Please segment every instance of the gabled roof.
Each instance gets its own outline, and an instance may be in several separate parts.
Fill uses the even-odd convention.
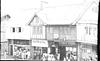
[[[92,22],[87,18],[93,19],[92,18],[98,19],[97,18],[98,15],[96,14],[92,14],[92,12],[89,12],[89,9],[90,7],[92,7],[92,6],[96,4],[95,3],[94,1],[92,5],[90,1],[91,6],[88,7],[88,6],[86,6],[90,4],[88,4],[87,3],[82,5],[77,6],[79,5],[76,5],[72,6],[74,5],[70,6],[57,7],[51,8],[47,8],[43,10],[36,14],[40,17],[38,18],[40,18],[44,21],[43,22],[50,25],[51,23],[51,25],[56,24],[56,25],[59,24],[63,24],[61,25],[66,24],[71,24],[75,21],[80,20],[82,23],[82,20],[84,21],[82,18],[87,17],[85,18],[88,20],[90,21],[88,22]],[[86,13],[88,13],[88,16],[86,17]],[[95,22],[97,21],[93,20],[94,23],[97,23]],[[82,19],[78,19],[76,18],[80,18]]]
[[[87,23],[98,24],[98,4],[94,2],[92,4],[84,14],[78,22],[79,23]]]
[[[33,18],[31,20],[28,25],[33,26],[37,26],[44,25],[44,23],[41,18],[40,19],[36,13]]]
[[[55,24],[69,24],[73,22],[78,16],[82,11],[84,8],[84,6],[82,5],[78,6],[68,6],[53,8],[47,8],[42,11],[41,11],[38,13],[36,14],[40,17],[38,18],[41,18],[44,23],[47,24],[52,24],[50,25]],[[32,20],[33,20],[33,19],[32,18]],[[31,20],[31,22],[32,22],[32,21]]]

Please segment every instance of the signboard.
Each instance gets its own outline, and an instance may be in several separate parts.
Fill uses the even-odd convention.
[[[54,38],[59,38],[59,35],[58,34],[54,34]]]
[[[43,47],[48,47],[48,41],[44,40],[32,40],[32,46]]]
[[[72,46],[76,47],[76,43],[74,42],[60,42],[60,45],[65,46]]]

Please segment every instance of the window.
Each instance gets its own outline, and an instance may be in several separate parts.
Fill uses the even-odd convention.
[[[33,34],[42,34],[42,26],[34,26],[33,29]]]
[[[88,27],[85,27],[86,33],[87,35],[88,33]]]
[[[89,35],[91,35],[91,27],[89,27]]]
[[[15,32],[15,28],[13,26],[12,31]]]
[[[85,27],[86,33],[86,34],[91,35],[92,31],[92,28],[90,27]]]
[[[20,33],[21,31],[21,27],[18,27],[19,31]]]
[[[11,28],[12,30],[10,31],[15,32],[21,32],[22,31],[21,27],[13,27]]]

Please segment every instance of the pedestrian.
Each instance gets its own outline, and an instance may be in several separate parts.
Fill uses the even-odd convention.
[[[7,49],[6,51],[5,49],[4,54],[5,60],[7,57]]]
[[[47,56],[47,54],[45,53],[43,53],[42,60],[45,61],[48,59]]]
[[[19,53],[19,57],[21,60],[22,56],[21,57],[22,54],[22,49],[20,47]]]
[[[22,53],[22,58],[24,61],[25,57],[25,50],[23,50]]]
[[[16,58],[19,58],[19,50],[17,50],[16,53]]]
[[[27,55],[27,59],[30,59],[30,50],[28,48]]]

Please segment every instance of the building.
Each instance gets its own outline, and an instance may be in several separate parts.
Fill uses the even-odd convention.
[[[8,27],[7,32],[7,38],[9,43],[8,47],[9,45],[8,51],[9,49],[9,55],[13,55],[14,56],[17,48],[19,51],[20,47],[22,49],[26,49],[26,50],[30,49],[32,59],[37,59],[35,60],[41,59],[43,53],[45,53],[54,54],[59,53],[64,56],[59,58],[61,59],[59,60],[63,60],[65,56],[65,55],[69,55],[67,54],[65,54],[67,51],[70,55],[71,53],[71,52],[75,55],[74,58],[76,60],[80,61],[80,59],[79,55],[81,52],[79,53],[80,48],[79,50],[80,45],[85,44],[87,44],[87,42],[85,43],[81,42],[84,41],[84,37],[83,36],[81,40],[80,37],[80,36],[84,34],[85,33],[80,33],[78,32],[82,31],[86,32],[83,30],[86,25],[85,23],[84,27],[82,24],[82,29],[79,28],[81,28],[80,24],[74,25],[71,24],[72,22],[78,18],[80,19],[80,17],[79,17],[84,11],[87,5],[85,4],[79,6],[75,5],[77,6],[67,6],[66,8],[66,6],[58,8],[49,8],[42,11],[36,14],[33,13],[33,11],[31,12],[18,13],[17,16],[14,16],[9,23],[7,29]],[[92,40],[88,39],[89,42]],[[82,19],[83,17],[83,16],[86,14],[82,15]],[[87,38],[89,37],[85,37],[85,39]],[[90,45],[90,47],[88,46],[90,49],[91,47]],[[63,51],[64,53],[60,53]],[[95,43],[97,41],[96,39]],[[91,38],[93,37],[92,35]],[[92,44],[90,43],[91,46]],[[89,24],[88,26],[90,26]],[[21,14],[23,15],[20,15]],[[31,26],[28,26],[29,25]],[[87,27],[86,28],[87,30]]]
[[[0,49],[2,55],[5,51],[5,50],[8,51],[8,47],[6,46],[8,46],[8,42],[6,36],[6,25],[9,19],[11,18],[10,15],[6,14],[8,15],[4,15],[4,17],[2,14],[1,21],[1,30],[0,31],[1,35],[0,44]]]
[[[63,14],[63,11],[60,13],[60,15],[57,14],[54,14],[54,11],[55,13],[59,13],[59,10],[61,11],[61,8],[59,9],[58,8],[55,8],[53,10],[51,9],[51,10],[49,9],[49,10],[45,9],[44,11],[42,11],[42,13],[38,13],[38,16],[43,19],[43,23],[45,23],[43,24],[45,26],[45,38],[48,41],[48,53],[56,54],[56,52],[55,51],[58,49],[59,50],[59,49],[64,52],[69,49],[70,51],[73,51],[76,52],[76,55],[75,56],[77,57],[75,58],[76,60],[81,61],[81,60],[90,60],[91,59],[91,55],[93,60],[97,60],[97,57],[96,56],[97,56],[97,21],[98,21],[98,3],[95,2],[94,1],[89,3],[89,4],[85,6],[84,8],[82,7],[80,8],[81,9],[81,13],[80,10],[78,11],[77,12],[74,10],[73,13],[70,13],[70,15],[68,14],[68,16],[67,16],[67,14],[65,13],[65,11],[64,12],[65,13],[65,17],[63,16],[64,14]],[[69,8],[69,7],[65,8],[65,7],[62,7],[62,10],[63,10],[63,8],[64,8],[64,10],[66,10],[67,11],[68,8],[69,8],[70,11],[73,9]],[[73,22],[73,20],[76,20],[76,24],[73,25],[71,25],[71,22]],[[68,19],[71,20],[71,22],[68,21],[63,19]],[[62,55],[64,56],[65,53],[62,53]],[[43,18],[47,16],[48,20],[46,18]],[[48,11],[50,10],[50,12],[48,13]],[[77,14],[75,14],[74,12],[76,12]],[[72,14],[74,13],[74,15],[71,15]],[[64,59],[60,57],[61,59]],[[45,14],[43,15],[44,12]],[[61,14],[63,14],[62,16]],[[62,48],[61,46],[63,46]],[[52,50],[54,51],[52,52]],[[76,16],[73,16],[76,15]],[[68,17],[68,18],[65,18]],[[86,7],[86,6],[88,6]],[[53,15],[55,15],[53,16]],[[40,21],[41,22],[41,20]],[[73,47],[73,46],[75,46]],[[84,57],[84,56],[86,56]],[[82,8],[83,8],[83,9]],[[57,10],[58,10],[58,11]],[[46,11],[47,11],[47,12]],[[51,14],[51,15],[50,15]],[[53,14],[53,15],[52,14]],[[56,17],[57,16],[57,17]],[[70,18],[71,17],[71,18]],[[63,21],[62,20],[63,20]],[[34,21],[33,21],[34,22]],[[38,39],[38,38],[37,38]]]
[[[30,46],[30,27],[24,24],[27,22],[23,21],[23,19],[25,20],[26,19],[25,16],[22,16],[25,14],[21,15],[23,13],[19,12],[16,12],[15,15],[11,14],[12,17],[8,23],[7,21],[7,25],[6,29],[7,27],[6,37],[8,41],[8,54],[12,56],[14,56],[16,49],[18,49],[19,51],[20,48],[25,49],[31,49],[29,48]],[[18,14],[21,13],[20,15]],[[24,17],[25,18],[23,18],[23,17]]]
[[[97,25],[95,24],[77,24],[77,32],[80,32],[78,33],[77,34],[77,40],[78,44],[79,48],[78,46],[79,50],[77,51],[79,51],[79,55],[80,59],[78,60],[89,60],[89,57],[92,57],[94,59],[98,57],[96,57],[97,55]]]
[[[79,54],[79,60],[78,58],[79,61],[84,60],[90,60],[91,56],[93,60],[97,60],[97,48],[98,42],[97,44],[98,39],[97,37],[98,33],[97,32],[98,28],[97,30],[98,18],[98,3],[94,2],[93,1],[90,5],[90,7],[88,9],[77,23],[76,26],[77,24],[77,40],[79,47],[78,46],[79,50],[78,49],[79,53],[78,56]]]

